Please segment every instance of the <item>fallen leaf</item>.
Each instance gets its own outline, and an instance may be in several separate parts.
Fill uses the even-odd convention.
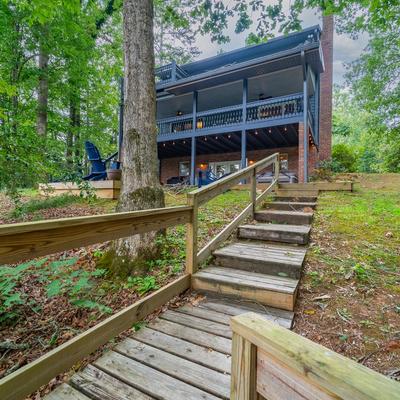
[[[312,309],[307,309],[309,310],[305,310],[304,313],[305,314],[309,315],[313,315],[317,312],[316,311]]]
[[[318,296],[312,299],[313,301],[324,300],[330,299],[332,297],[329,295],[320,295],[322,296]]]

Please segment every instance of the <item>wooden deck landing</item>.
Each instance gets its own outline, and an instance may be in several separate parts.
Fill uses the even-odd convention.
[[[251,311],[255,311],[267,319],[275,322],[286,328],[292,328],[293,312],[270,308],[252,302],[209,297],[196,306],[186,305],[177,309],[167,311],[158,318],[120,343],[113,349],[72,377],[69,383],[62,385],[47,396],[46,400],[126,399],[137,400],[164,399],[168,400],[229,399],[231,362],[230,358],[232,333],[229,324],[230,317]]]

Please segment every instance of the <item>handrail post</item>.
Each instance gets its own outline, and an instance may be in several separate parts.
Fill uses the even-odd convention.
[[[198,232],[198,201],[197,196],[190,193],[188,193],[187,197],[187,201],[188,205],[192,207],[191,222],[187,223],[186,242],[186,273],[191,275],[197,272],[197,250],[198,246],[197,242]]]
[[[276,183],[277,187],[278,186],[280,170],[280,166],[279,153],[277,153],[275,162],[274,167],[274,176]]]
[[[237,333],[233,331],[232,342],[231,378],[231,383],[230,400],[257,400],[257,394],[256,381],[257,379],[256,371],[257,365],[257,347],[249,341]]]
[[[250,179],[251,194],[252,210],[252,216],[254,219],[254,215],[256,211],[257,190],[257,181],[256,170],[254,167],[252,175]]]

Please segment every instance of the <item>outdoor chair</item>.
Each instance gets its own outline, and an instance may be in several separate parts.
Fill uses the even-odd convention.
[[[104,180],[107,178],[107,163],[111,161],[118,153],[118,152],[115,153],[103,160],[99,151],[97,147],[92,143],[88,141],[85,141],[85,149],[89,160],[91,164],[91,170],[90,174],[82,178],[85,180],[93,181]],[[114,164],[118,164],[120,163],[112,163]],[[118,169],[119,165],[117,165]]]

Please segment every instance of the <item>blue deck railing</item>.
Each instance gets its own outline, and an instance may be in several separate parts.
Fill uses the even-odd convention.
[[[288,96],[284,96],[271,99],[247,103],[246,108],[246,121],[243,120],[243,104],[198,112],[196,118],[194,130],[207,132],[216,128],[233,126],[245,124],[250,130],[253,124],[268,120],[282,120],[303,115],[303,95],[300,93]],[[193,131],[193,114],[185,114],[185,115],[162,119],[157,121],[158,130],[160,135],[172,134],[178,132]]]
[[[187,75],[185,71],[176,64],[176,62],[172,62],[172,63],[156,68],[155,73],[156,82],[158,83],[162,83],[163,84],[175,81],[187,77]]]

